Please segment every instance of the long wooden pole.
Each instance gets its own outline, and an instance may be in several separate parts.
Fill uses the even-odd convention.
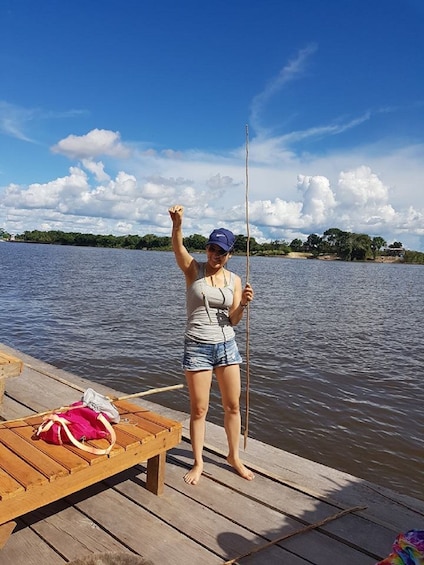
[[[149,395],[183,388],[185,386],[182,384],[174,385],[163,387],[151,389],[144,391],[131,394],[117,398],[108,396],[109,400],[114,401],[127,400],[127,399],[143,397]]]
[[[244,442],[244,450],[246,450],[249,427],[250,395],[250,323],[250,309],[248,301],[246,312],[246,386],[245,409]],[[250,237],[249,214],[249,182],[248,167],[249,145],[249,136],[248,125],[246,125],[246,143],[245,178],[245,200],[246,222],[246,232],[247,236],[246,247],[246,283],[250,283]]]
[[[131,394],[120,397],[114,397],[106,396],[106,398],[113,402],[115,401],[126,400],[132,398],[144,397],[149,395],[183,388],[185,386],[182,384],[178,384],[165,387],[157,388]],[[63,407],[58,407],[60,408],[51,409],[47,411],[28,415],[24,417],[19,418],[12,420],[8,420],[0,423],[13,423],[23,421],[32,418],[37,417],[44,416],[63,409]],[[78,389],[83,392],[86,389]]]
[[[320,521],[298,529],[290,533],[277,538],[265,544],[256,547],[250,551],[226,562],[222,565],[232,565],[237,563],[241,559],[252,555],[273,545],[297,535],[304,533],[322,526],[347,514],[359,511],[365,510],[367,506],[357,506],[355,507],[349,508],[332,515]]]

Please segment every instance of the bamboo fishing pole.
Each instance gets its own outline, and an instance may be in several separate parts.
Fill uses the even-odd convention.
[[[246,224],[246,233],[247,237],[246,244],[246,283],[250,283],[250,237],[249,214],[249,184],[248,167],[249,145],[249,136],[248,125],[246,124],[245,134],[246,138],[245,147],[246,145],[245,172],[245,202]],[[250,328],[250,311],[249,302],[247,302],[246,317],[246,386],[245,409],[244,443],[244,450],[246,450],[249,426],[250,382],[250,361],[249,356],[250,352],[249,348]]]

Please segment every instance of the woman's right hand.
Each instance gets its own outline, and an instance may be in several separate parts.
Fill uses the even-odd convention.
[[[179,205],[175,205],[170,208],[169,209],[169,213],[172,220],[174,226],[177,227],[181,226],[184,210],[183,206]]]

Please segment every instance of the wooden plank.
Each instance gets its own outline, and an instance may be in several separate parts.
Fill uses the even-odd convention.
[[[49,457],[45,454],[37,449],[33,444],[34,442],[27,441],[18,435],[14,433],[12,429],[0,429],[0,442],[26,462],[28,464],[41,473],[50,481],[54,480],[59,477],[68,475],[68,471],[54,460]]]
[[[114,405],[118,408],[118,411],[122,412],[124,418],[126,413],[135,413],[143,418],[159,425],[167,428],[171,430],[175,427],[176,421],[161,415],[155,412],[143,407],[134,404],[127,401],[114,401]]]
[[[5,524],[0,525],[0,550],[2,549],[8,540],[13,531],[16,526],[16,521],[12,521]]]
[[[0,405],[0,420],[11,420],[33,414],[33,411],[28,407],[23,405],[15,399],[8,394],[3,398],[3,402]],[[10,387],[8,387],[9,392]]]
[[[82,393],[77,391],[66,385],[55,381],[36,371],[25,366],[23,371],[19,379],[12,379],[8,384],[8,393],[19,400],[24,406],[29,406],[37,413],[68,405],[76,401],[80,400]],[[35,394],[34,391],[42,391],[42,394]]]
[[[9,540],[0,553],[0,559],[1,565],[19,565],[23,564],[28,565],[63,565],[67,562],[56,552],[54,548],[49,545],[32,530],[29,528],[20,528],[18,527],[11,536]]]
[[[64,501],[59,501],[53,504],[38,510],[24,517],[23,521],[44,540],[62,556],[71,561],[96,553],[107,552],[124,552],[127,548],[85,514]]]
[[[149,438],[151,438],[150,434],[146,435],[144,432],[138,436],[131,432],[130,426],[125,424],[120,423],[119,425],[115,425],[114,427],[117,439],[117,443],[125,450],[135,447],[139,443],[143,443],[143,441],[148,441]],[[128,434],[126,430],[128,426]],[[131,428],[135,428],[132,425]]]
[[[125,423],[134,425],[143,430],[155,436],[163,432],[167,432],[168,428],[143,417],[140,413],[131,413],[133,412],[125,414]]]
[[[34,487],[48,484],[48,481],[46,477],[24,461],[5,446],[0,443],[0,467],[27,490],[34,489]],[[14,492],[13,500],[17,496],[22,496],[21,492]],[[1,511],[7,502],[7,500],[1,501]],[[19,513],[10,518],[14,518],[20,515]],[[4,520],[8,521],[9,519]]]
[[[127,435],[127,438],[132,438],[133,442],[135,438],[139,443],[144,443],[153,439],[155,437],[149,431],[142,428],[137,425],[140,422],[134,421],[129,422],[125,421],[120,422],[118,425],[115,425],[115,430],[119,433],[121,432]],[[125,441],[128,441],[128,439],[124,441],[123,445],[125,445]],[[131,446],[131,442],[127,445]]]
[[[14,479],[10,475],[0,468],[0,501],[8,498],[15,495],[17,493],[24,491],[24,487]]]

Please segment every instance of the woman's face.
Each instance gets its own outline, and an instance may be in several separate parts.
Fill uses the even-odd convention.
[[[208,262],[215,267],[218,266],[224,266],[229,258],[231,253],[224,251],[220,246],[213,244],[209,244],[211,245],[207,245],[206,250],[207,254]]]

